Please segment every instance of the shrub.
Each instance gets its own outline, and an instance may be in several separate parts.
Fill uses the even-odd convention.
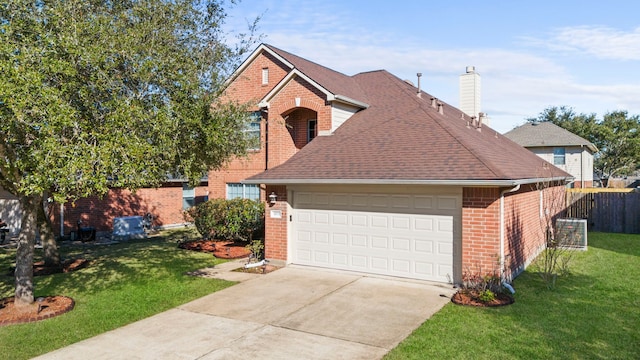
[[[264,242],[260,239],[255,239],[250,242],[246,247],[251,253],[249,259],[259,261],[263,259]]]
[[[495,269],[491,272],[485,272],[479,265],[476,272],[472,271],[469,269],[463,273],[462,278],[461,291],[480,302],[487,303],[491,302],[496,299],[497,294],[503,294],[503,288],[501,278],[497,269]]]
[[[212,199],[193,207],[185,212],[185,218],[189,221],[193,222],[200,234],[205,238],[213,238],[231,240],[251,241],[257,231],[263,230],[264,226],[264,203],[247,199],[234,199],[230,200],[220,199]]]

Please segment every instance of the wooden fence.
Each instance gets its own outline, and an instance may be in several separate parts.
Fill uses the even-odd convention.
[[[567,217],[574,218],[587,219],[588,229],[592,231],[622,233],[640,233],[640,192],[637,192],[632,189],[568,189],[567,194]]]

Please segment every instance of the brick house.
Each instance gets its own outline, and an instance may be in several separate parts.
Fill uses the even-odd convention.
[[[545,246],[544,216],[559,214],[561,210],[553,200],[562,197],[569,175],[462,112],[383,70],[348,76],[264,43],[258,47],[233,74],[225,95],[228,99],[253,104],[252,115],[255,120],[248,130],[260,138],[260,145],[246,157],[232,160],[222,171],[212,171],[196,189],[187,188],[179,181],[169,182],[159,189],[142,189],[134,193],[113,188],[104,199],[86,199],[54,209],[61,233],[73,230],[78,218],[103,230],[110,230],[112,217],[153,213],[161,226],[182,225],[182,209],[205,198],[242,197],[267,200],[270,193],[278,198],[266,208],[265,256],[273,261],[445,282],[459,281],[466,269],[504,269],[504,278],[518,274]]]
[[[464,271],[480,267],[486,271],[503,267],[505,279],[516,275],[545,247],[545,219],[560,214],[565,186],[571,176],[494,131],[447,104],[384,71],[376,71],[347,76],[271,46],[262,44],[236,72],[228,95],[244,101],[253,100],[261,112],[264,148],[252,159],[264,164],[264,170],[242,181],[252,163],[246,162],[243,174],[225,175],[229,181],[240,181],[245,186],[260,186],[264,194],[274,194],[278,197],[266,210],[266,258],[288,263],[446,282],[460,280]]]

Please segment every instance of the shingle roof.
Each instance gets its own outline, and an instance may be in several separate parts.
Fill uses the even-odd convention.
[[[367,103],[366,93],[365,94],[354,79],[354,78],[341,73],[300,57],[270,45],[264,44],[265,47],[271,50],[292,64],[297,69],[312,79],[330,92],[335,95],[341,95]]]
[[[587,146],[593,152],[597,151],[595,145],[583,138],[571,132],[556,125],[551,122],[546,121],[544,122],[529,122],[514,129],[504,134],[508,138],[524,147],[538,147],[561,146]]]
[[[246,182],[261,183],[327,182],[378,183],[424,182],[461,184],[467,182],[492,184],[539,178],[571,178],[569,174],[551,165],[532,153],[485,125],[480,130],[468,125],[468,116],[461,120],[461,111],[445,103],[442,115],[432,105],[431,96],[423,92],[419,98],[416,94],[416,88],[385,71],[381,70],[359,74],[352,77],[364,93],[370,107],[355,114],[331,135],[317,137],[285,163],[250,178]]]

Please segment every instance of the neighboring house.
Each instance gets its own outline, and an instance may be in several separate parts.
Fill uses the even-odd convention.
[[[532,153],[456,109],[383,70],[347,76],[271,46],[261,44],[236,72],[227,96],[243,101],[253,100],[262,117],[263,146],[254,156],[217,175],[222,182],[264,187],[263,193],[276,196],[266,211],[265,256],[272,261],[444,282],[461,280],[464,272],[498,270],[504,264],[504,277],[509,278],[521,271],[545,246],[545,214],[559,215],[563,209],[550,204],[563,204],[565,184],[572,179],[569,174],[543,161]],[[265,170],[242,181],[243,177],[257,171],[260,164]]]
[[[576,180],[572,183],[572,187],[580,188],[593,187],[593,156],[598,150],[595,145],[585,139],[562,128],[550,122],[529,122],[503,134],[508,138],[531,151],[540,157],[572,175]]]
[[[21,205],[18,198],[8,192],[1,187],[0,188],[0,219],[7,224],[7,229],[9,229],[9,236],[15,236],[20,232],[22,220],[22,214]]]

